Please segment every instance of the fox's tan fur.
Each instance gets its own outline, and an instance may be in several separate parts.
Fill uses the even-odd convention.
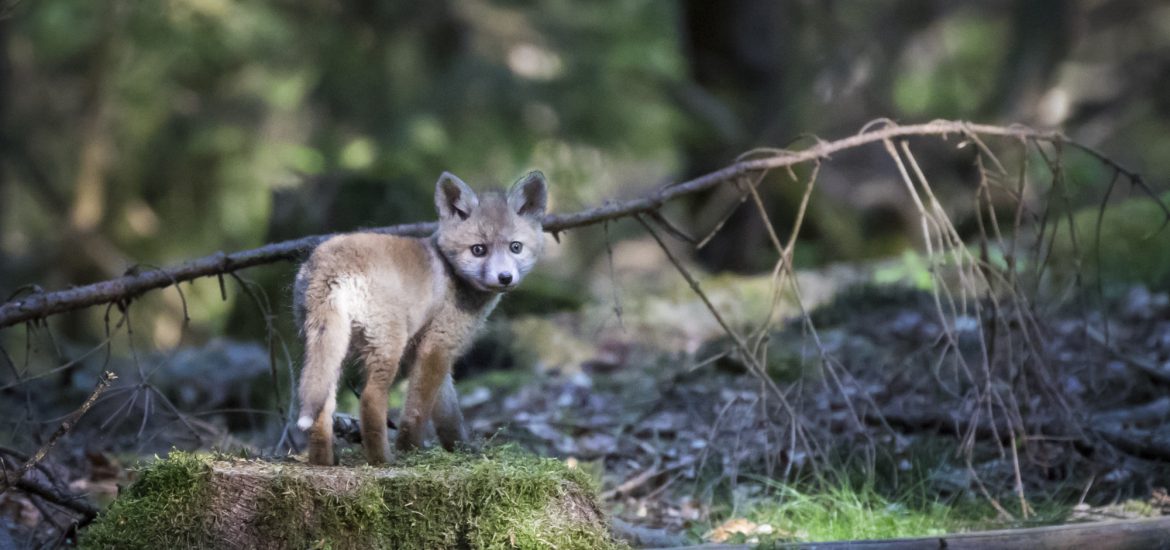
[[[300,385],[301,417],[297,425],[309,431],[309,461],[314,464],[333,464],[332,419],[341,364],[351,350],[356,351],[364,362],[367,380],[360,399],[362,440],[369,463],[387,463],[390,453],[386,432],[387,395],[402,362],[413,361],[407,398],[398,425],[397,447],[401,450],[419,447],[431,419],[441,444],[449,450],[467,437],[451,376],[452,362],[461,355],[504,291],[511,290],[531,268],[543,247],[541,221],[548,198],[544,176],[536,171],[519,180],[508,193],[488,192],[478,196],[459,179],[445,172],[436,185],[436,205],[440,215],[438,231],[430,238],[411,238],[358,232],[335,237],[319,245],[297,273],[294,296],[305,340],[305,360]]]

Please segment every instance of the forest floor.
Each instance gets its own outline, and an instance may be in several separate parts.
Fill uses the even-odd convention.
[[[1002,370],[988,369],[986,383],[1001,386],[1011,404],[987,404],[963,372],[978,369],[979,321],[973,318],[948,319],[958,334],[958,348],[949,352],[932,293],[896,285],[873,285],[872,275],[834,269],[802,275],[803,297],[815,307],[807,319],[789,310],[789,319],[756,333],[766,345],[765,374],[781,391],[777,394],[740,359],[730,339],[713,326],[697,331],[710,317],[697,298],[658,280],[601,308],[537,321],[521,319],[510,324],[512,348],[526,350],[539,372],[493,371],[460,382],[465,408],[477,432],[580,464],[600,476],[604,502],[615,518],[645,536],[682,532],[692,541],[805,541],[903,537],[971,530],[1170,514],[1170,448],[1166,421],[1170,416],[1170,297],[1134,285],[1111,299],[1044,312],[1038,347],[1046,361]],[[754,280],[711,278],[704,287],[714,303],[733,303],[723,293],[750,294]],[[726,308],[727,321],[749,335],[754,308]]]
[[[474,433],[491,443],[515,443],[540,455],[559,457],[599,481],[603,505],[624,532],[653,543],[795,541],[882,538],[1170,513],[1170,433],[1164,429],[1170,410],[1170,297],[1135,285],[1109,300],[1086,301],[1044,312],[1032,351],[1045,359],[971,375],[983,350],[979,319],[962,317],[941,322],[932,293],[904,286],[879,284],[883,269],[832,268],[799,276],[807,318],[793,304],[781,308],[774,323],[751,321],[769,317],[768,277],[704,277],[703,288],[729,324],[760,347],[764,373],[753,371],[696,295],[669,272],[643,273],[618,268],[622,284],[589,289],[598,301],[575,312],[498,318],[467,362],[482,365],[459,374],[462,405]],[[89,493],[96,503],[107,504],[134,475],[128,463],[166,448],[241,448],[263,455],[274,428],[227,428],[229,409],[148,425],[148,417],[167,413],[157,400],[93,414],[105,422],[79,426],[61,451],[30,475],[60,489]],[[0,497],[0,548],[66,540],[68,516],[39,499],[11,490]],[[239,370],[263,380],[268,368],[262,347],[243,352],[214,351],[218,366],[236,360],[265,366]],[[231,401],[214,393],[183,397],[181,392],[170,396],[183,411],[196,402],[211,410]],[[174,377],[182,377],[189,362],[180,353],[167,360]],[[126,452],[114,433],[137,442],[135,453]],[[0,448],[11,468],[22,453]],[[108,423],[120,413],[140,421]],[[338,410],[353,409],[353,398],[345,396]],[[204,432],[196,443],[183,433]],[[400,404],[401,384],[390,401]]]

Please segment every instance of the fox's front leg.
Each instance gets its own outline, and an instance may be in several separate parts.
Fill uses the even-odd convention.
[[[398,450],[408,450],[421,448],[427,425],[435,408],[437,399],[445,381],[450,379],[452,360],[450,352],[443,346],[425,341],[420,343],[418,362],[412,372],[405,405],[399,426],[397,445]]]

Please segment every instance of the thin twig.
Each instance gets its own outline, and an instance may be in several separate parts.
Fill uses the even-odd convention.
[[[614,263],[612,243],[609,232],[609,222],[605,221],[602,225],[606,248],[607,260],[610,282],[612,289],[613,311],[617,319],[619,328],[624,329],[623,312],[618,282]]]
[[[714,318],[724,331],[730,337],[745,361],[751,368],[755,369],[775,396],[779,397],[786,411],[795,418],[795,411],[789,404],[783,393],[767,375],[764,367],[758,363],[757,359],[751,352],[741,335],[731,327],[701,288],[699,283],[672,253],[655,230],[640,216],[634,218],[641,224],[659,245],[669,260],[688,283],[691,288],[700,298]]]
[[[13,478],[0,479],[0,494],[8,489],[14,480],[17,482],[43,459],[60,438],[70,431],[76,423],[92,406],[106,389],[112,381],[118,378],[113,372],[105,371],[99,379],[94,390],[82,405],[67,418],[62,423],[43,445],[22,465]]]
[[[628,494],[635,489],[639,488],[650,480],[666,471],[661,469],[662,461],[662,455],[656,454],[652,465],[648,467],[638,474],[632,477],[610,490],[604,492],[599,496],[603,501],[611,499],[618,496]]]
[[[277,371],[277,362],[274,336],[277,332],[273,324],[273,315],[271,311],[271,307],[266,295],[262,298],[250,284],[238,274],[233,272],[229,274],[249,297],[263,318],[265,326],[265,333],[269,362],[269,370],[275,396],[275,404],[280,414],[285,416],[285,409],[279,389],[279,379]],[[260,293],[265,292],[260,288]]]
[[[808,438],[800,426],[800,416],[785,395],[768,374],[766,369],[752,353],[743,337],[729,325],[701,288],[698,282],[674,255],[651,225],[639,215],[633,216],[654,239],[672,264],[701,300],[724,331],[729,336],[748,367],[757,377],[772,397],[776,398],[784,411],[789,417],[790,422],[800,442],[808,447]]]

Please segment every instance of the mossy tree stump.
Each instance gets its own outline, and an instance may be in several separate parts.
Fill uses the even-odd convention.
[[[294,462],[276,462],[175,453],[144,468],[136,482],[81,536],[81,546],[89,548],[474,548],[615,548],[597,503],[595,489],[587,476],[552,459],[543,459],[505,448],[476,455],[428,452],[410,456],[394,467],[380,468],[361,466],[317,467]]]

